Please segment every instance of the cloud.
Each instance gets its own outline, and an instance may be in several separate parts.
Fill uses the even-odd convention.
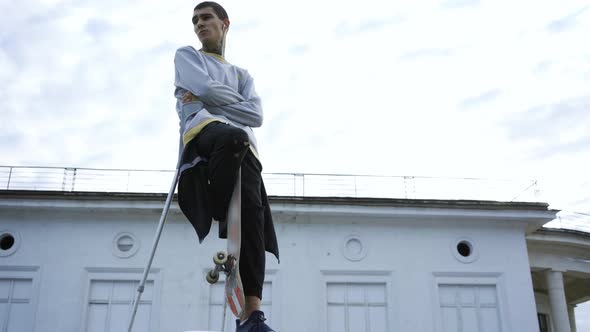
[[[522,113],[509,116],[503,123],[504,127],[507,131],[510,139],[517,143],[529,145],[528,154],[533,158],[548,158],[560,154],[580,154],[590,150],[590,96],[579,97],[563,100],[553,104],[535,106]]]
[[[578,18],[590,7],[585,7],[578,10],[566,16],[556,20],[552,21],[548,24],[547,23],[546,29],[550,32],[554,33],[558,33],[570,30],[575,27],[578,23]]]
[[[534,158],[541,159],[546,159],[558,155],[564,155],[581,154],[590,150],[590,136],[584,136],[574,140],[573,142],[563,142],[559,136],[554,139],[556,140],[547,143],[533,151],[530,155]]]
[[[178,43],[171,39],[158,37],[166,27],[154,26],[143,24],[138,28],[127,22],[128,7],[109,10],[109,16],[104,16],[105,7],[77,7],[77,3],[66,6],[59,4],[43,13],[23,9],[19,17],[13,19],[19,28],[10,27],[10,33],[0,35],[0,72],[1,110],[3,119],[1,127],[10,143],[0,145],[0,153],[5,161],[15,165],[24,163],[42,165],[108,166],[137,154],[132,164],[141,165],[151,158],[145,149],[164,148],[165,143],[172,147],[170,163],[174,164],[177,132],[174,128],[177,122],[172,94],[173,69],[172,58]],[[154,6],[141,6],[144,11],[139,20],[146,20]],[[165,140],[160,139],[162,130],[171,131]],[[11,150],[23,153],[20,157]],[[103,163],[96,163],[101,158]]]
[[[226,7],[232,20],[227,60],[250,70],[266,111],[265,125],[257,131],[265,163],[274,171],[334,172],[388,174],[482,174],[505,171],[538,169],[535,156],[546,149],[571,155],[571,166],[588,163],[582,152],[586,144],[588,116],[557,112],[555,100],[573,101],[568,96],[584,95],[588,85],[588,47],[580,41],[589,33],[582,14],[569,19],[568,38],[542,30],[554,13],[577,13],[576,8],[564,3],[532,4],[507,5],[496,1],[480,6],[478,1],[432,1],[423,3],[370,0],[358,7],[344,3],[334,12],[334,2],[249,2],[228,0]],[[173,96],[173,57],[176,47],[197,43],[190,21],[193,5],[180,1],[168,1],[164,7],[159,1],[24,0],[2,2],[0,28],[0,122],[2,163],[83,167],[150,168],[171,168],[175,165],[178,131]],[[464,110],[496,108],[497,112],[457,112],[458,107]],[[577,122],[562,120],[559,115],[577,118]],[[558,170],[562,159],[549,163]],[[506,120],[499,129],[496,122],[503,116]],[[528,105],[539,105],[536,111],[527,110]],[[385,154],[382,146],[391,147]]]
[[[16,144],[17,145],[21,144],[24,138],[21,134],[9,129],[10,128],[3,128],[2,133],[0,133],[0,149],[4,149],[8,150],[13,148]]]
[[[289,54],[296,56],[300,56],[305,54],[308,50],[309,49],[309,45],[308,45],[302,44],[304,45],[296,45],[290,48],[289,50]]]
[[[448,1],[444,1],[441,5],[441,8],[446,9],[454,9],[470,7],[476,7],[480,5],[480,0],[446,0]]]
[[[555,61],[551,60],[546,60],[544,61],[543,61],[534,66],[533,72],[537,74],[541,74],[546,73],[549,69],[550,71],[551,67],[555,65]]]
[[[484,92],[476,96],[470,97],[463,100],[459,103],[459,107],[462,109],[474,108],[482,104],[491,102],[497,99],[502,95],[502,91],[499,89],[493,89]]]
[[[91,18],[86,24],[85,29],[87,33],[96,38],[99,38],[107,35],[112,32],[114,28],[111,23],[106,20],[99,18]]]
[[[443,48],[428,48],[424,49],[421,49],[405,53],[397,58],[400,60],[421,60],[433,57],[445,57],[450,56],[454,53],[451,49]]]
[[[379,30],[392,25],[400,24],[406,20],[405,16],[399,15],[401,16],[393,16],[382,18],[364,18],[360,21],[347,19],[348,20],[343,20],[336,24],[333,31],[335,36],[341,38],[349,37],[351,35],[362,33],[366,33],[375,30]]]
[[[246,31],[258,29],[261,25],[261,21],[257,19],[248,19],[250,20],[242,21],[237,21],[237,23],[231,22],[231,29],[235,31],[244,32],[248,32]]]

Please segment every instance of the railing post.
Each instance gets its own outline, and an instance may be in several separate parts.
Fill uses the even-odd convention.
[[[406,176],[403,177],[404,181],[404,198],[408,199],[406,198],[408,198],[407,191],[407,184],[406,182],[408,177]]]
[[[66,183],[67,172],[67,168],[64,168],[63,172],[62,187],[62,191],[65,191]]]
[[[74,191],[75,189],[75,185],[77,169],[75,168],[64,168],[64,171],[62,183],[62,191],[66,191],[67,186],[69,191]],[[70,172],[74,172],[70,174]]]
[[[73,175],[72,174],[72,179],[71,190],[69,191],[74,191],[75,187],[76,178],[77,174],[77,168],[74,168]]]
[[[293,186],[294,184],[293,192],[293,196],[304,196],[305,194],[305,179],[304,174],[298,173],[293,173]],[[300,190],[298,190],[298,185],[300,182]]]
[[[412,192],[412,198],[415,198],[415,177],[413,176],[405,176],[403,177],[404,181],[404,195],[407,200],[408,196],[408,183],[407,183],[410,179],[412,182],[412,187],[413,185]]]
[[[13,167],[10,167],[9,170],[9,175],[6,189],[8,190],[10,186],[10,184],[12,172]]]
[[[305,197],[305,174],[302,174],[302,197]]]
[[[129,169],[127,172],[127,179],[126,192],[129,192],[129,187],[131,172]]]

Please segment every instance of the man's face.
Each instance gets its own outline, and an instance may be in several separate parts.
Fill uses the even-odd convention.
[[[194,26],[194,30],[203,46],[212,46],[217,45],[220,43],[229,24],[229,20],[223,20],[219,19],[212,7],[207,7],[205,8],[194,10],[192,21]]]

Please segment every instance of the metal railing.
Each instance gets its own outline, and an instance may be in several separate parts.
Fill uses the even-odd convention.
[[[539,201],[540,193],[536,180],[509,180],[470,178],[352,175],[329,174],[275,173],[263,173],[268,195],[286,196],[353,197],[380,198],[447,199],[493,200],[502,201],[520,201],[524,202]],[[0,190],[30,190],[84,192],[163,193],[167,192],[174,170],[140,170],[44,167],[0,166]]]
[[[533,202],[543,201],[537,181],[533,180],[510,180],[471,178],[395,176],[285,173],[264,173],[263,177],[269,195],[302,197],[306,196],[333,197],[430,199],[461,200],[479,200]],[[44,167],[0,166],[0,190],[24,190],[86,192],[151,193],[167,193],[174,174],[173,170],[143,170],[76,168]],[[544,226],[578,230],[590,233],[590,214],[566,211],[561,211],[557,218]]]

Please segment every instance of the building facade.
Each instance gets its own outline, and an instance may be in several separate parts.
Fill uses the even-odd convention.
[[[554,219],[556,212],[543,203],[526,203],[482,201],[293,197],[271,197],[271,206],[279,239],[281,263],[268,254],[263,306],[271,326],[282,332],[309,331],[405,331],[409,332],[490,331],[575,331],[572,307],[590,299],[590,237],[587,233],[541,229],[542,225]],[[6,190],[0,192],[0,321],[3,331],[56,331],[65,332],[124,331],[138,283],[147,262],[165,197],[161,194],[129,194],[89,192],[54,192]],[[146,331],[235,330],[229,310],[224,322],[223,283],[208,285],[204,276],[211,267],[213,254],[226,246],[217,236],[216,225],[206,240],[200,245],[192,228],[174,203],[165,226],[136,318],[134,331]]]

